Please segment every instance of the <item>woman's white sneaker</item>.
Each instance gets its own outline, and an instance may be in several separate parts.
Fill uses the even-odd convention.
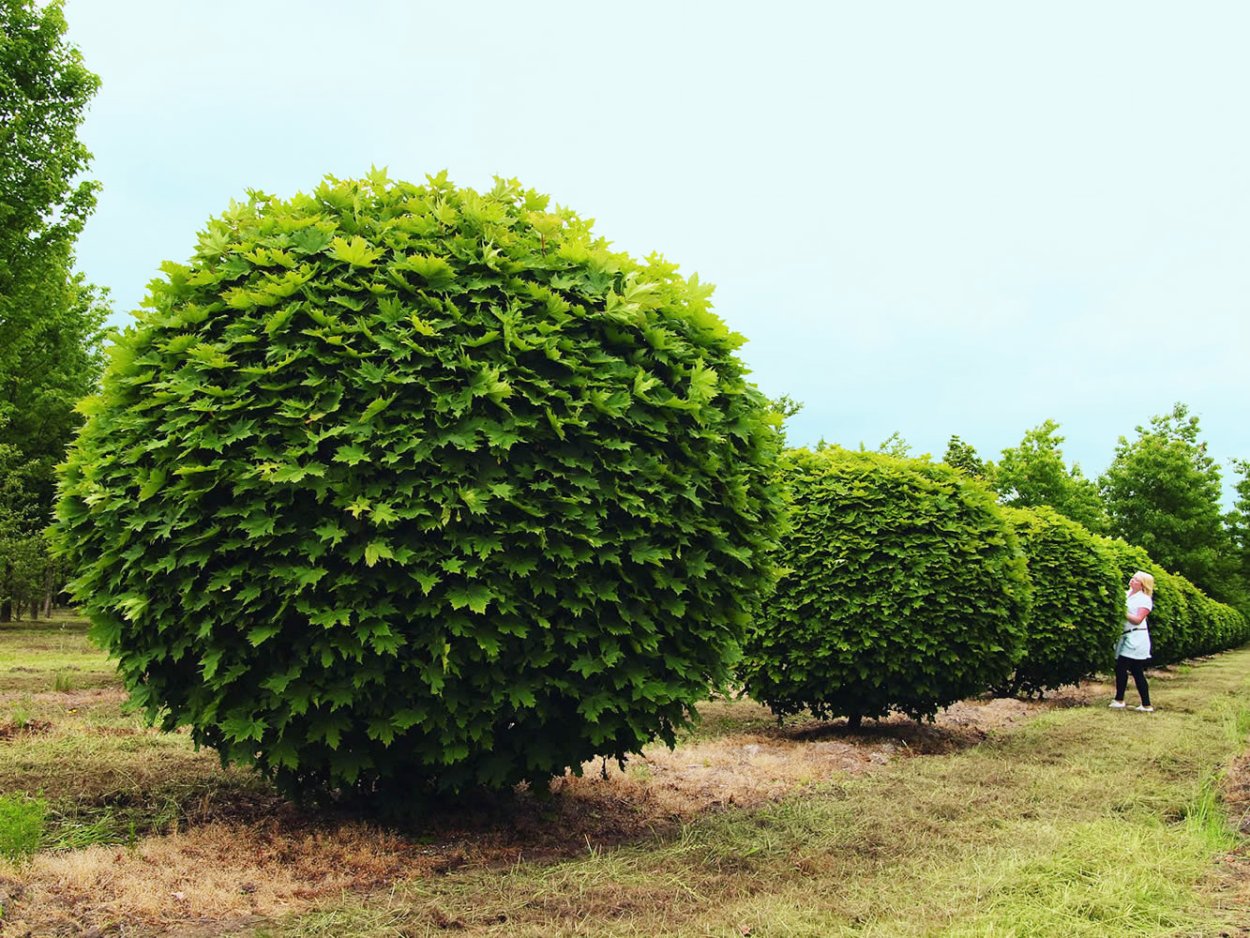
[[[1108,706],[1112,709],[1122,709],[1126,707],[1125,702],[1113,700]]]
[[[1144,706],[1138,705],[1135,709],[1140,712],[1154,712],[1153,706]]]

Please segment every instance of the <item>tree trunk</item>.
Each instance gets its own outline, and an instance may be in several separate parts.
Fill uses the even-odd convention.
[[[853,713],[848,716],[848,728],[854,730],[860,729],[862,722],[862,714],[858,713]]]
[[[0,564],[0,591],[7,592],[9,589],[9,583],[11,572],[11,567],[6,557],[4,562]],[[5,599],[0,602],[0,622],[8,622],[12,621],[13,612],[11,599]]]
[[[50,557],[44,567],[43,586],[43,593],[40,602],[45,620],[51,617],[52,607],[52,593],[54,581],[54,562]]]

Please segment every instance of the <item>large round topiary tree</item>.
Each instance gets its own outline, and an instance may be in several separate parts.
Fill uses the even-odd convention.
[[[391,182],[378,172],[361,181],[328,180],[288,201],[257,193],[210,222],[189,265],[166,264],[134,326],[115,344],[101,394],[86,405],[88,420],[64,470],[57,536],[80,575],[73,587],[135,696],[166,729],[182,725],[228,760],[253,762],[287,788],[371,792],[445,791],[542,779],[601,754],[621,758],[657,736],[669,742],[711,685],[720,682],[764,585],[780,507],[774,480],[780,420],[745,376],[734,350],[742,343],[708,307],[710,289],[657,256],[640,263],[613,251],[570,211],[548,211],[548,198],[503,180],[485,195],[452,186],[442,174],[422,186]]]
[[[1021,652],[1031,595],[1025,560],[1011,529],[987,489],[947,466],[916,460],[829,448],[786,452],[780,471],[791,501],[791,523],[777,553],[782,576],[760,619],[750,629],[739,674],[748,693],[782,715],[808,709],[819,717],[848,716],[852,724],[896,710],[917,718],[933,716],[937,710],[1006,679]]]

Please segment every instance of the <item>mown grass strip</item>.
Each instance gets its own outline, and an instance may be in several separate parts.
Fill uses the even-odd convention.
[[[1216,795],[1218,773],[1244,748],[1249,721],[1250,651],[1242,650],[1178,671],[1173,679],[1155,682],[1159,712],[1151,715],[1089,707],[1051,712],[976,748],[947,756],[900,760],[866,779],[837,781],[755,811],[728,812],[688,826],[678,838],[601,851],[589,846],[585,858],[554,864],[520,864],[508,870],[476,870],[402,884],[383,897],[346,901],[256,932],[265,938],[408,936],[458,933],[519,936],[743,936],[906,938],[910,936],[1146,936],[1218,934],[1222,914],[1198,891],[1216,856],[1236,842]]]

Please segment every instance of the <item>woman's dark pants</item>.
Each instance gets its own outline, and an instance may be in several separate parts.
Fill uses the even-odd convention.
[[[1116,694],[1114,698],[1118,701],[1123,701],[1127,685],[1128,674],[1132,673],[1135,685],[1141,699],[1141,706],[1150,706],[1149,689],[1145,674],[1146,659],[1136,659],[1118,656],[1115,665]]]

